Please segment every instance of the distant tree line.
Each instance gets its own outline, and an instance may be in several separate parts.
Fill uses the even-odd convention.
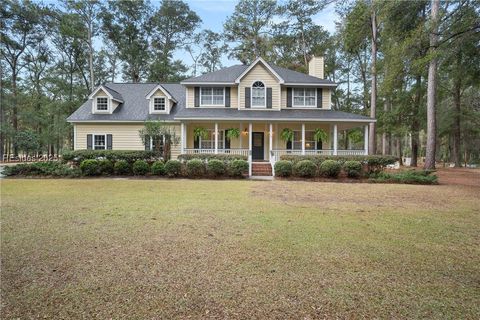
[[[437,0],[400,1],[380,0],[339,1],[334,4],[339,20],[332,35],[314,20],[327,7],[332,8],[331,0],[239,0],[231,16],[225,18],[223,33],[201,29],[201,18],[183,1],[164,0],[154,5],[146,0],[129,1],[65,0],[56,4],[46,4],[37,1],[1,0],[1,108],[0,155],[26,153],[56,154],[72,146],[73,134],[71,126],[64,119],[85,101],[92,89],[100,84],[115,81],[144,82],[173,82],[219,69],[225,56],[246,64],[261,56],[275,64],[302,72],[307,72],[309,58],[313,56],[325,56],[325,77],[340,84],[333,97],[333,109],[373,116],[379,120],[370,129],[370,152],[412,157],[413,166],[417,164],[417,158],[426,156],[426,167],[433,167],[435,160],[452,161],[457,165],[478,160],[480,156],[480,4],[474,0],[441,1]],[[178,57],[181,51],[188,53],[193,63],[188,65]],[[344,132],[340,141],[346,144],[354,134]]]

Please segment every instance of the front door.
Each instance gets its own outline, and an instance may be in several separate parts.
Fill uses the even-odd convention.
[[[264,160],[264,133],[262,132],[253,132],[252,135],[252,159],[255,160]]]

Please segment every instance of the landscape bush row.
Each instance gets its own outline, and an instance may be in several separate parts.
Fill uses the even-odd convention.
[[[338,178],[342,170],[348,178],[357,178],[364,177],[369,178],[369,181],[379,183],[385,182],[413,184],[437,184],[437,176],[430,174],[433,172],[422,170],[418,171],[414,170],[403,171],[391,173],[365,170],[366,166],[359,161],[355,160],[339,161],[327,159],[320,162],[319,166],[311,160],[302,160],[295,162],[284,160],[276,162],[274,168],[276,176],[283,177],[289,177],[291,176],[305,178],[321,177],[330,178]]]
[[[189,160],[198,159],[202,160],[207,161],[214,159],[229,162],[227,161],[239,160],[243,160],[247,161],[248,157],[243,155],[229,154],[182,154],[178,156],[178,158],[181,162],[184,162]]]
[[[88,159],[98,160],[107,159],[113,162],[123,160],[128,162],[131,164],[138,160],[142,160],[150,162],[162,159],[161,158],[161,155],[153,151],[144,151],[124,150],[126,151],[118,150],[77,150],[73,151],[68,151],[63,153],[62,157],[63,161],[72,162],[77,165]]]

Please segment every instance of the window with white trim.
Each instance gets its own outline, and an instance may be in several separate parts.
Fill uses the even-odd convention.
[[[293,106],[296,107],[316,107],[316,88],[293,88]]]
[[[201,137],[199,139],[199,145],[201,149],[215,149],[215,131],[212,129],[207,129],[208,134],[206,140]],[[224,130],[218,130],[219,137],[218,138],[218,149],[224,149]]]
[[[266,88],[263,82],[259,81],[255,81],[252,85],[251,92],[251,106],[254,107],[265,107],[266,105]]]
[[[106,135],[93,135],[93,149],[96,150],[106,150]]]
[[[305,134],[305,149],[308,150],[315,150],[319,149],[316,147],[321,147],[321,141],[317,142],[314,138],[314,131],[307,131],[306,129]],[[300,131],[294,131],[293,143],[292,145],[294,150],[302,150],[302,132]]]
[[[224,106],[225,104],[225,92],[224,87],[201,87],[200,90],[200,105],[203,106]]]
[[[154,97],[153,100],[153,110],[156,111],[165,111],[166,104],[166,100],[165,97]]]
[[[162,135],[163,136],[151,137],[153,136],[148,137],[149,139],[149,147],[151,151],[157,151],[157,147],[158,147],[158,151],[163,154],[164,146],[164,138],[166,138]]]
[[[97,97],[96,100],[96,110],[99,111],[108,111],[108,98],[106,97]]]

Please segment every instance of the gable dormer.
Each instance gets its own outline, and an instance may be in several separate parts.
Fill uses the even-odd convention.
[[[102,85],[93,91],[89,97],[92,102],[92,114],[112,114],[117,107],[122,103],[123,103],[123,99],[120,94],[112,89]]]
[[[173,104],[177,102],[167,90],[160,85],[158,85],[147,94],[146,98],[149,102],[149,114],[169,114],[173,106]]]

